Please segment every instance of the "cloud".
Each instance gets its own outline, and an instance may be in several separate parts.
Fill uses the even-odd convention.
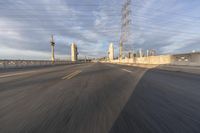
[[[1,55],[0,54],[1,59],[29,59],[33,58],[38,59],[50,59],[51,55],[51,53],[41,52],[35,51],[25,50],[27,51],[21,50],[20,50],[12,48],[5,47],[1,47],[0,51]]]
[[[0,53],[0,58],[23,58],[25,54],[21,51],[27,51],[28,59],[49,59],[50,47],[50,35],[54,34],[56,42],[56,49],[57,57],[65,59],[69,57],[70,53],[70,44],[75,41],[78,45],[80,56],[99,57],[106,56],[108,47],[110,42],[114,42],[116,50],[117,51],[119,44],[121,21],[121,9],[122,1],[110,0],[111,1],[104,0],[100,1],[94,0],[81,1],[77,0],[33,0],[35,1],[27,0],[28,1],[19,0],[14,2],[11,0],[2,0],[0,6],[0,47],[4,52]],[[200,28],[198,21],[199,10],[198,6],[200,2],[196,1],[192,3],[188,1],[167,0],[135,0],[132,4],[132,35],[130,39],[133,43],[127,49],[156,49],[160,54],[182,52],[190,52],[192,49],[199,50],[199,46],[200,40],[198,39]]]

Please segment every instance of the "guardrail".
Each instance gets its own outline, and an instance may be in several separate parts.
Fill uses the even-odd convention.
[[[63,61],[55,61],[53,64],[52,61],[42,60],[0,60],[0,69],[18,68],[32,67],[47,66],[62,65],[73,64],[78,63],[82,63],[80,62]]]

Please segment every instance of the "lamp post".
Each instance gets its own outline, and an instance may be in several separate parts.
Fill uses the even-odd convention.
[[[54,39],[52,34],[50,44],[51,44],[52,56],[51,61],[52,59],[52,64],[56,63],[55,62],[55,51],[54,47],[55,49],[55,44]]]

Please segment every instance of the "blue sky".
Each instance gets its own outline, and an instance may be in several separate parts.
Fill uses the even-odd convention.
[[[105,56],[110,42],[114,43],[117,57],[118,50],[118,46],[120,35],[120,22],[121,18],[120,13],[123,1],[124,0],[52,0],[15,0],[0,0],[0,59],[50,59],[50,35],[54,34],[56,42],[56,58],[65,59],[69,58],[70,52],[70,45],[72,42],[76,42],[78,46],[80,55],[82,57],[86,56],[91,57],[100,57]],[[159,54],[169,54],[189,52],[194,51],[192,50],[200,51],[200,0],[132,0],[132,35],[131,39],[132,45],[128,46],[131,50],[144,49],[156,49]]]

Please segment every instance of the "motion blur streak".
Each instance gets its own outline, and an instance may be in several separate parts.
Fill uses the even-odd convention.
[[[51,68],[47,68],[43,72],[41,68],[40,73],[26,74],[4,78],[0,78],[0,132],[3,133],[87,133],[147,133],[152,132],[156,133],[161,132],[168,133],[179,132],[184,133],[200,131],[200,102],[199,98],[200,94],[200,76],[186,73],[157,70],[148,70],[141,68],[126,66],[108,64],[94,63],[86,63],[88,64],[77,65],[59,66]],[[63,80],[62,78],[76,71],[82,71],[69,80]],[[10,72],[14,74],[16,72]]]

